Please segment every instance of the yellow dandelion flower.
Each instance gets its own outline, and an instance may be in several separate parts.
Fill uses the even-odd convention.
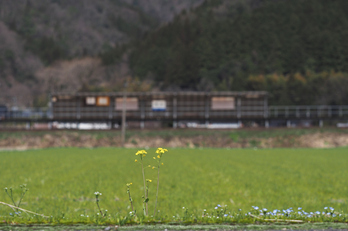
[[[160,158],[160,155],[158,155],[157,158]]]
[[[168,152],[168,150],[167,149],[159,148],[156,150],[157,155],[158,154],[165,154],[163,153]]]
[[[148,165],[148,167],[151,167],[151,165]]]
[[[137,159],[135,159],[135,162],[137,162]]]
[[[138,150],[135,155],[141,155],[146,156],[144,155],[148,153],[144,150]]]
[[[153,169],[155,169],[154,165],[152,168]]]
[[[153,159],[156,159],[154,156]]]
[[[161,165],[164,165],[162,162]]]

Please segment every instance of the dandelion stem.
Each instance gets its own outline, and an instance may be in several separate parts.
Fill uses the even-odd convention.
[[[141,198],[144,198],[143,203],[143,211],[145,217],[146,215],[145,203],[145,199],[144,196]]]
[[[147,199],[146,192],[145,175],[143,163],[143,159],[147,153],[145,150],[141,150],[139,151],[134,155],[140,156],[141,160],[141,165],[143,178],[144,190],[144,194],[143,199],[144,197],[143,206],[144,215],[147,216],[147,202],[146,205],[146,210],[145,207],[145,203]],[[137,162],[137,160],[134,161]]]
[[[155,203],[154,216],[155,218],[157,206],[158,200],[159,183],[159,179],[160,167],[161,164],[160,163],[161,158],[164,153],[168,151],[167,149],[159,148],[156,150],[157,156],[158,166],[157,183],[156,199]],[[163,166],[163,163],[162,164]]]
[[[128,187],[129,201],[130,201],[132,212],[134,212],[133,206],[132,199],[130,192],[129,185]]]
[[[104,217],[104,215],[99,205],[99,200],[97,198],[96,202],[99,210],[102,216]]]
[[[146,214],[148,214],[148,185],[147,183],[146,190],[146,195],[145,199],[146,207]]]
[[[13,203],[14,206],[17,206],[13,198],[12,188],[10,188],[10,195],[7,191],[6,189],[6,192],[11,199]],[[18,211],[18,210],[17,209],[17,211]]]
[[[95,194],[96,198],[96,203],[99,210],[102,216],[104,217],[104,215],[99,205],[99,196],[103,195],[102,194],[98,192],[93,193]]]
[[[18,203],[17,207],[20,207],[21,202],[23,198],[27,191],[25,188],[24,191],[22,191],[21,197]],[[18,209],[17,210],[18,212]]]
[[[159,184],[159,176],[160,168],[160,164],[158,164],[158,169],[157,184],[156,199],[155,203],[154,216],[154,218],[156,214],[156,210],[158,198]]]
[[[144,189],[144,202],[143,202],[144,204],[147,197],[146,195],[146,191],[145,176],[143,164],[143,160],[141,155],[141,161],[142,173],[143,177]],[[147,211],[146,213],[147,209],[147,204],[146,202],[146,207],[144,211],[144,215],[147,216]]]
[[[147,196],[146,195],[146,191],[145,176],[143,161],[143,158],[141,158],[141,169],[143,173],[144,188],[144,196],[146,201]],[[146,217],[147,215],[147,211],[146,213],[147,209],[147,202],[145,206],[145,210],[144,213]]]

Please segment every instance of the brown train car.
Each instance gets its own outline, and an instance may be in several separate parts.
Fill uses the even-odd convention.
[[[184,121],[228,121],[242,119],[263,119],[267,117],[268,107],[267,92],[261,91],[251,91],[233,92],[228,92],[132,92],[84,93],[57,93],[51,94],[52,111],[53,119],[63,121],[121,121],[123,107],[125,107],[127,121],[169,121],[173,122]],[[126,104],[123,106],[124,99]]]

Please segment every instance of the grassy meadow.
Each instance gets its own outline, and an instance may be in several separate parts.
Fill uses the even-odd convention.
[[[166,221],[175,221],[182,220],[186,217],[200,217],[206,213],[217,218],[217,204],[230,216],[235,213],[245,214],[249,212],[259,215],[252,207],[266,208],[270,211],[292,208],[296,213],[299,207],[308,212],[324,211],[324,207],[333,207],[335,212],[342,214],[348,214],[348,148],[338,148],[334,149],[170,149],[161,160],[164,164],[160,169],[159,212],[157,218]],[[20,217],[15,217],[11,208],[0,204],[0,214],[2,222],[9,220],[41,222],[65,221],[83,223],[94,222],[99,211],[95,202],[95,192],[101,192],[100,205],[103,211],[108,209],[109,222],[116,223],[131,211],[128,195],[126,191],[126,183],[133,182],[130,188],[134,206],[138,214],[142,214],[143,183],[140,162],[135,162],[137,149],[105,148],[90,149],[82,148],[55,148],[49,149],[22,151],[0,151],[0,162],[1,188],[12,187],[14,191],[14,199],[19,200],[19,185],[25,184],[30,189],[24,197],[21,207],[51,217],[49,221],[36,217],[28,216],[24,214]],[[149,188],[149,216],[153,215],[157,178],[157,169],[145,168],[146,179],[152,179]],[[145,166],[154,166],[155,149],[149,149],[144,161]],[[11,204],[11,200],[2,189],[0,193],[0,201]]]

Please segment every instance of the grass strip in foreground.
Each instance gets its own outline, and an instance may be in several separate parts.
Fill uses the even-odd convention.
[[[294,224],[279,223],[265,224],[232,225],[161,225],[149,225],[127,226],[107,226],[85,225],[73,225],[69,226],[59,225],[54,226],[44,225],[35,225],[31,226],[23,225],[4,225],[0,226],[0,230],[169,230],[167,231],[174,230],[348,230],[348,223],[333,223],[329,222],[327,223],[316,223]]]

